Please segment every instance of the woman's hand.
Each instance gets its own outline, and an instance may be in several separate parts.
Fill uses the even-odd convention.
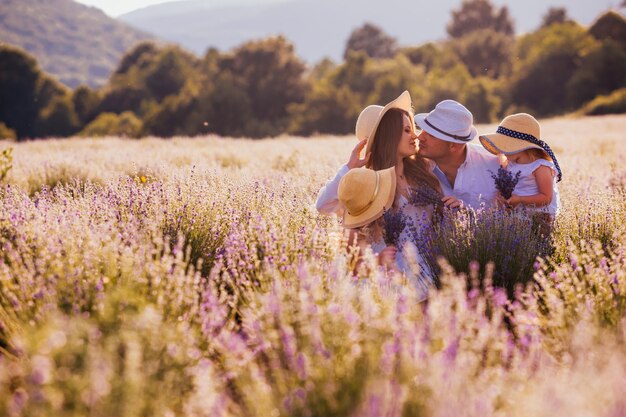
[[[394,246],[386,246],[378,255],[378,260],[380,265],[386,267],[390,269],[395,269],[395,259],[397,252],[397,248]]]
[[[452,196],[446,196],[441,199],[441,200],[446,208],[454,209],[455,208],[459,208],[463,207],[463,202],[460,200]]]
[[[362,159],[360,158],[360,154],[367,142],[367,138],[359,142],[352,151],[347,165],[349,169],[364,167],[368,162],[372,153],[370,152]]]

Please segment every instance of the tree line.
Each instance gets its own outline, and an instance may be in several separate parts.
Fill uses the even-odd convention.
[[[210,48],[203,57],[198,57],[176,46],[162,46],[149,42],[140,43],[127,52],[105,86],[96,90],[83,86],[71,90],[41,71],[34,57],[15,47],[0,44],[0,137],[30,138],[47,137],[120,135],[130,137],[216,134],[224,136],[259,138],[287,133],[299,135],[351,133],[361,108],[368,104],[388,102],[404,89],[410,90],[416,110],[426,111],[445,98],[460,100],[474,113],[476,122],[492,122],[511,112],[527,111],[541,118],[584,108],[587,113],[626,112],[626,20],[618,12],[608,11],[587,28],[570,19],[564,8],[550,8],[544,17],[541,26],[531,33],[515,36],[513,22],[506,7],[496,7],[488,0],[466,0],[453,12],[447,28],[448,38],[444,41],[404,47],[378,27],[368,23],[353,31],[347,42],[343,61],[337,64],[326,58],[310,68],[297,56],[291,43],[281,36],[249,41],[226,53]]]

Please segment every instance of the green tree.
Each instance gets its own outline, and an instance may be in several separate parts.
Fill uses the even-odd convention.
[[[370,58],[390,58],[395,54],[397,47],[397,41],[392,37],[388,35],[379,27],[370,23],[365,23],[364,25],[352,31],[345,48],[344,55],[345,60],[352,51],[364,51]]]
[[[254,117],[251,100],[246,91],[235,81],[231,73],[223,73],[217,77],[212,91],[204,92],[198,97],[194,110],[190,115],[187,123],[194,127],[197,133],[213,133],[224,136],[245,136],[260,137],[265,136],[264,132],[253,131],[249,124]]]
[[[581,113],[588,115],[618,114],[626,113],[626,88],[622,88],[611,93],[610,95],[598,96],[588,103],[581,109]]]
[[[9,139],[9,140],[13,140],[18,139],[14,130],[9,128],[2,122],[0,122],[0,140]]]
[[[435,68],[449,69],[452,68],[460,63],[460,60],[456,53],[447,44],[431,42],[418,46],[402,48],[399,52],[408,57],[411,62],[416,65],[422,65],[427,73]]]
[[[482,29],[473,31],[460,38],[453,40],[451,47],[459,57],[460,61],[464,63],[473,77],[485,76],[493,78],[497,78],[510,75],[512,68],[512,56],[514,48],[514,40],[508,35],[489,29]]]
[[[122,57],[120,63],[114,73],[114,77],[120,75],[127,74],[134,69],[144,69],[149,66],[153,59],[158,54],[159,49],[154,42],[146,41],[139,43]]]
[[[98,108],[100,104],[101,100],[99,93],[82,84],[73,91],[72,98],[73,106],[81,126],[83,127],[96,117]]]
[[[69,93],[62,96],[57,96],[52,100],[48,106],[41,110],[37,122],[37,134],[40,138],[49,136],[56,137],[64,137],[69,136],[77,132],[79,128],[79,121],[74,110],[71,96]]]
[[[574,23],[565,23],[552,25],[518,39],[516,55],[519,59],[516,63],[511,84],[508,104],[529,109],[537,115],[542,116],[558,114],[574,108],[576,104],[570,102],[568,98],[568,83],[581,64],[583,51],[593,47],[597,43],[582,27]]]
[[[422,103],[428,100],[428,93],[420,83],[415,80],[422,80],[426,78],[426,72],[422,66],[413,65],[409,59],[403,54],[398,54],[394,58],[374,61],[367,68],[367,78],[372,80],[369,93],[364,98],[365,100],[361,102],[362,107],[372,103],[384,104],[394,99],[404,90],[409,90],[414,103]]]
[[[151,43],[147,42],[141,44],[126,54],[107,87],[103,90],[103,97],[98,109],[98,113],[108,112],[119,113],[130,111],[142,117],[153,111],[167,96],[179,94],[184,88],[187,83],[194,83],[199,76],[197,70],[201,62],[191,54],[175,46],[170,46],[160,49]]]
[[[121,114],[107,113],[103,113],[90,123],[80,132],[80,136],[89,137],[118,136],[133,138],[137,138],[141,136],[143,128],[143,122],[131,112],[125,112]]]
[[[569,23],[574,22],[568,17],[566,8],[562,7],[550,7],[546,13],[542,18],[542,22],[539,29],[544,28],[554,24]]]
[[[626,50],[622,49],[618,43],[609,38],[599,43],[596,47],[589,49],[582,58],[580,66],[574,73],[567,86],[568,96],[573,106],[577,107],[599,95],[604,95],[626,86]]]
[[[144,130],[151,135],[162,137],[169,137],[177,135],[191,135],[195,133],[185,122],[188,117],[190,112],[196,101],[190,95],[184,94],[178,95],[171,95],[166,98],[161,105],[156,106],[152,111],[145,116],[144,125]]]
[[[285,130],[289,122],[287,109],[290,104],[302,102],[309,88],[309,84],[304,77],[306,66],[295,54],[293,45],[281,36],[248,42],[233,51],[232,56],[224,58],[221,62],[221,70],[230,72],[237,87],[224,84],[222,88],[222,93],[229,90],[235,94],[239,94],[239,87],[245,94],[249,102],[253,117],[257,121],[249,120],[250,126],[257,123],[257,128],[262,127],[265,131],[269,125],[271,132],[264,131],[263,134],[275,135]],[[258,136],[262,133],[251,127],[247,133],[253,136]],[[237,96],[238,106],[243,104],[241,97]]]
[[[464,0],[460,7],[452,11],[452,21],[448,24],[447,29],[448,34],[454,38],[462,37],[474,31],[484,29],[491,29],[497,32],[512,36],[514,33],[514,25],[506,6],[496,9],[490,0]]]
[[[103,93],[103,97],[98,107],[97,114],[104,113],[115,113],[119,114],[127,111],[131,111],[136,114],[144,114],[144,103],[151,99],[149,93],[145,87],[128,84],[123,86],[116,87],[110,85],[105,88]]]
[[[326,134],[346,134],[354,132],[356,119],[362,109],[355,93],[346,86],[335,87],[326,80],[315,84],[312,90],[303,103],[294,104],[290,106],[291,122],[289,129],[289,133],[300,135],[309,135],[317,133]]]
[[[336,86],[346,86],[356,94],[364,97],[370,93],[374,80],[369,72],[370,60],[365,52],[362,51],[358,52],[350,52],[344,63],[337,67],[333,75],[332,83]]]
[[[438,68],[429,72],[424,80],[424,84],[429,93],[428,100],[424,103],[418,103],[418,111],[429,111],[436,106],[436,104],[445,99],[451,99],[463,102],[465,98],[465,92],[472,81],[472,76],[463,64],[458,64],[450,69]]]
[[[496,94],[496,81],[485,77],[481,77],[473,80],[467,88],[465,92],[465,96],[463,101],[466,107],[472,112],[475,122],[480,123],[488,123],[496,120],[501,109],[501,100]]]
[[[0,119],[6,126],[15,131],[19,139],[31,137],[35,134],[35,121],[38,115],[40,107],[38,100],[38,89],[42,75],[37,63],[34,58],[21,49],[0,43]]]
[[[168,47],[156,55],[147,67],[145,71],[145,84],[152,96],[157,102],[163,100],[165,97],[178,94],[182,89],[185,84],[187,79],[194,77],[194,66],[198,64],[197,59],[190,54],[176,47]]]
[[[589,29],[589,31],[597,40],[611,39],[619,43],[622,49],[626,49],[626,19],[620,14],[612,10],[610,10],[598,18]]]

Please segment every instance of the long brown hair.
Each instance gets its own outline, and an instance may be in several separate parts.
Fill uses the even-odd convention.
[[[407,115],[412,122],[413,115],[403,110],[392,108],[383,116],[378,126],[374,136],[371,151],[372,154],[368,163],[367,167],[371,169],[378,170],[386,169],[396,165],[397,161],[397,151],[399,143],[403,133],[404,125],[403,117]],[[418,186],[425,185],[437,191],[441,192],[439,181],[431,171],[428,162],[422,157],[416,154],[404,158],[404,172],[408,183],[412,186]]]

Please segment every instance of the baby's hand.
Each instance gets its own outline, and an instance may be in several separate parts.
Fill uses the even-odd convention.
[[[452,196],[446,196],[444,197],[443,197],[441,201],[442,201],[445,207],[450,208],[459,208],[463,207],[463,202],[460,200]]]
[[[395,264],[395,260],[397,249],[395,246],[387,246],[379,253],[378,258],[379,264],[393,270]]]
[[[499,207],[505,207],[503,208],[509,207],[509,205],[507,201],[502,195],[500,192],[497,192],[495,198],[495,200]]]
[[[513,194],[506,202],[509,206],[514,207],[515,207],[520,204],[521,204],[521,200],[520,196]]]

